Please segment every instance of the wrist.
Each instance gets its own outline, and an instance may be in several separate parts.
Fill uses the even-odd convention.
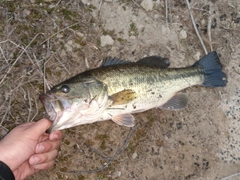
[[[5,147],[8,147],[2,144],[4,143],[0,142],[0,161],[1,161],[5,164],[13,171],[16,170],[13,168],[15,168],[14,164],[15,160],[14,158],[11,159],[12,156],[9,152]]]

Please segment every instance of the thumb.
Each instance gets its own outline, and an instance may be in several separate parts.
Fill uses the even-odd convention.
[[[30,128],[33,133],[40,136],[41,135],[52,125],[52,121],[49,120],[45,118],[44,118],[40,120],[33,124],[32,124],[31,128]]]

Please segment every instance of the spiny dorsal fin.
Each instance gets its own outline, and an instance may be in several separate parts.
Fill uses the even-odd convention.
[[[161,109],[170,110],[179,110],[184,109],[187,105],[187,95],[184,93],[179,93],[174,96],[168,101],[163,105],[160,107]]]
[[[134,121],[135,119],[133,115],[131,114],[122,114],[120,115],[114,116],[112,119],[113,121],[119,125],[122,125],[128,127],[133,127],[134,125]]]
[[[130,89],[127,89],[116,93],[111,96],[110,95],[110,99],[114,102],[112,102],[112,105],[117,105],[126,104],[131,101],[135,99],[136,97],[136,92]]]
[[[136,62],[138,63],[146,65],[155,66],[157,66],[163,68],[168,68],[170,64],[170,62],[168,58],[166,58],[159,56],[150,56],[143,58]]]
[[[127,64],[134,63],[129,61],[119,59],[114,57],[115,58],[109,57],[107,58],[103,61],[102,67],[103,66],[110,66],[120,64]]]
[[[153,66],[155,66],[163,68],[168,68],[170,64],[170,62],[168,58],[166,58],[159,56],[150,56],[143,58],[137,61],[136,63],[144,65]],[[105,59],[102,65],[103,66],[109,66],[121,64],[132,64],[136,62],[126,61],[128,60],[123,60],[113,57],[115,58],[109,57]]]

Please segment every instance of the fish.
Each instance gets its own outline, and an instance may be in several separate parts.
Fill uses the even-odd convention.
[[[44,94],[40,94],[39,98],[44,106],[49,118],[53,123],[48,132],[69,128],[80,125],[92,123],[99,121],[111,120],[120,125],[128,127],[133,127],[135,123],[134,113],[144,112],[150,109],[157,108],[165,110],[180,110],[186,108],[188,99],[186,93],[179,92],[191,86],[219,87],[223,87],[227,85],[227,77],[221,68],[223,68],[216,51],[213,51],[203,57],[191,66],[182,68],[169,68],[170,63],[168,59],[160,56],[152,56],[143,58],[136,62],[132,62],[115,58],[108,58],[103,62],[102,66],[94,69],[90,69],[60,83]]]

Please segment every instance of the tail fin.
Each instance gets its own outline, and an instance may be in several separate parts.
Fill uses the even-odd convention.
[[[204,81],[202,85],[202,86],[213,87],[226,86],[227,82],[227,78],[226,74],[222,71],[222,66],[220,62],[219,58],[215,50],[205,56],[193,65],[194,66],[198,66],[202,68],[203,69],[204,77]]]

